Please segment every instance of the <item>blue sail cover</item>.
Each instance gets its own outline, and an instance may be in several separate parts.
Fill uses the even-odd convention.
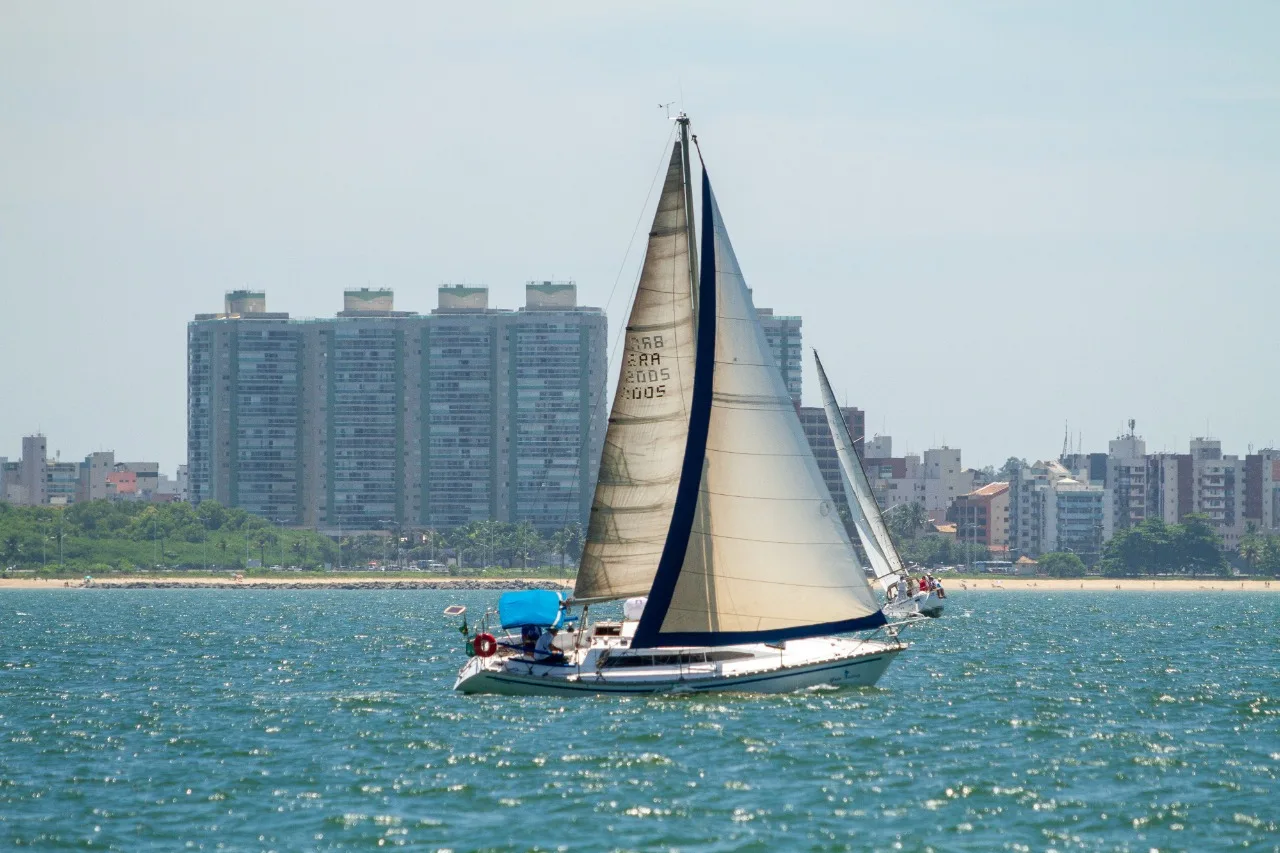
[[[503,593],[499,600],[499,617],[503,629],[530,626],[542,628],[551,627],[559,628],[563,622],[564,614],[561,604],[564,599],[564,593],[550,590],[523,590]]]

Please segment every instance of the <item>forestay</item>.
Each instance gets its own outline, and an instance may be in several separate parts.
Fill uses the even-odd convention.
[[[848,504],[854,525],[877,581],[886,589],[904,572],[900,557],[890,537],[860,458],[856,455],[851,435],[839,407],[820,359],[815,351],[814,355],[817,369],[823,404],[843,474],[853,497]]]
[[[619,381],[609,421],[583,556],[573,597],[579,603],[648,595],[670,525],[685,450],[689,408],[692,391],[694,351],[688,232],[681,143],[676,142],[649,239],[637,293],[627,322]]]
[[[702,264],[700,271],[697,370],[683,476],[669,535],[647,607],[637,631],[633,646],[712,645],[776,640],[876,627],[886,623],[821,475],[762,330],[704,170]]]

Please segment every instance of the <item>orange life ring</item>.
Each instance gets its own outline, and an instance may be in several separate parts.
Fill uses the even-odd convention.
[[[492,656],[497,652],[497,644],[496,639],[492,634],[486,633],[479,633],[475,638],[473,642],[473,649],[477,657],[486,658]]]

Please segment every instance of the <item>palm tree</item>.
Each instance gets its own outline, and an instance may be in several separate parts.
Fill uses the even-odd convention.
[[[274,545],[277,540],[275,533],[269,530],[262,530],[256,534],[255,539],[260,551],[260,564],[263,568],[267,568],[267,562],[265,558],[265,552],[268,545]]]
[[[1239,548],[1239,556],[1255,571],[1266,555],[1266,546],[1263,541],[1255,536],[1245,536],[1241,541]]]
[[[913,539],[929,520],[927,511],[923,503],[917,502],[912,502],[906,511],[910,531],[910,535]]]
[[[512,544],[515,556],[520,557],[522,564],[522,569],[528,569],[527,562],[530,553],[539,551],[543,544],[542,539],[529,521],[525,521],[516,526],[512,533]]]
[[[568,547],[568,534],[567,528],[555,531],[552,535],[550,541],[550,546],[560,555],[560,573],[565,574],[566,554]]]
[[[909,503],[897,504],[884,513],[886,524],[893,535],[899,540],[914,539],[928,520],[928,514],[923,504],[915,501]]]

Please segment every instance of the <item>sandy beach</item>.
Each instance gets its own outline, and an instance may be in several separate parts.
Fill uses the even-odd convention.
[[[155,577],[113,577],[95,578],[92,586],[99,589],[142,588],[220,588],[301,589],[310,588],[375,589],[379,588],[480,590],[555,587],[571,588],[573,581],[560,578],[420,578],[400,576],[392,577],[249,577],[239,580],[224,576],[159,576]],[[1280,592],[1280,580],[1200,579],[1112,579],[988,578],[974,579],[944,578],[943,583],[951,592],[972,590],[1035,591],[1260,591]],[[68,582],[73,588],[83,588],[80,580],[20,578],[0,579],[0,589],[65,589]]]
[[[953,590],[1061,591],[1165,591],[1280,591],[1280,580],[1198,579],[1120,579],[1098,578],[1070,579],[1042,578],[1009,578],[949,579],[944,576],[943,581],[946,588]]]

